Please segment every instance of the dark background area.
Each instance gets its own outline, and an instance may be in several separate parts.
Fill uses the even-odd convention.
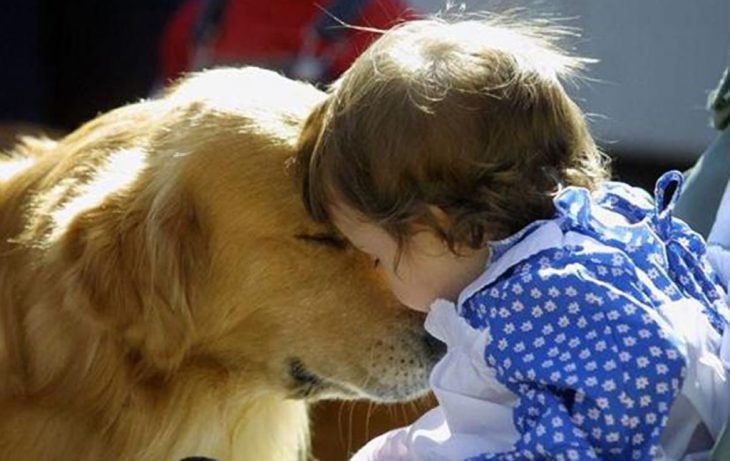
[[[153,86],[160,83],[160,42],[164,26],[184,0],[81,0],[71,1],[49,0],[28,0],[18,1],[0,0],[0,123],[23,121],[65,131],[71,130],[100,113],[148,96]],[[638,152],[609,152],[614,158],[614,172],[618,179],[650,189],[656,179],[663,171],[673,168],[685,169],[691,164],[672,157],[658,161],[656,156],[645,156]]]
[[[0,122],[20,120],[66,130],[72,129],[99,113],[146,96],[159,74],[159,43],[163,26],[182,0],[76,0],[72,1],[32,0],[13,1],[1,0],[0,5],[0,61],[2,68],[0,75]]]

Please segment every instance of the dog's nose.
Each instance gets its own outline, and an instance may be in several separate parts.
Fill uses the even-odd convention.
[[[426,333],[424,337],[424,342],[428,350],[430,357],[435,361],[439,360],[446,352],[446,344],[431,335]]]

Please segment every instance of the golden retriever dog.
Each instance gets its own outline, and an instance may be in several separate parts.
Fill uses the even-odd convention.
[[[439,358],[440,347],[423,332],[421,316],[398,305],[366,257],[353,250],[326,226],[308,220],[291,167],[298,137],[312,111],[325,95],[311,86],[258,68],[212,70],[187,78],[158,99],[139,102],[104,114],[59,141],[27,139],[0,161],[0,460],[177,460],[191,456],[205,456],[221,460],[294,461],[308,457],[308,403],[323,398],[402,400],[417,396],[426,389],[428,369]]]

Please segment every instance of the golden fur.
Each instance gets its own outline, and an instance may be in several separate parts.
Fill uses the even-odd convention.
[[[159,99],[139,102],[102,115],[58,142],[28,139],[0,163],[0,458],[11,460],[173,460],[196,455],[226,460],[295,460],[306,455],[308,444],[307,401],[327,397],[397,400],[411,397],[425,390],[427,370],[438,356],[421,329],[422,318],[398,305],[367,259],[333,237],[330,227],[309,220],[298,194],[299,185],[287,167],[307,115],[325,96],[314,88],[257,68],[212,70],[189,78]]]

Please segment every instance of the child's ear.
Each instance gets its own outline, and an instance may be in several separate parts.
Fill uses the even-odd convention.
[[[446,230],[450,228],[452,224],[451,220],[447,213],[440,207],[435,205],[427,205],[429,211],[437,223],[442,229]]]
[[[436,205],[428,204],[429,218],[431,221],[431,225],[438,229],[437,234],[440,234],[445,243],[452,238],[454,240],[449,249],[458,253],[468,253],[473,249],[482,247],[486,242],[487,237],[482,227],[477,223],[470,223],[466,221],[456,221],[442,208]]]
[[[427,207],[429,211],[429,218],[433,227],[434,225],[443,239],[449,234],[454,232],[454,221],[442,207],[430,204]]]

